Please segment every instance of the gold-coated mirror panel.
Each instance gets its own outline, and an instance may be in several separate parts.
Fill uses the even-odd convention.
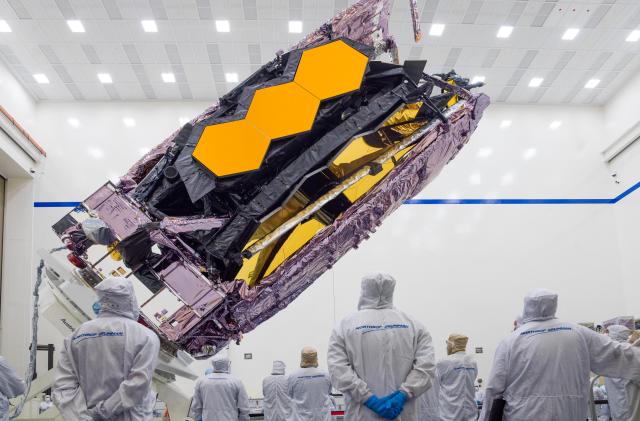
[[[382,164],[382,171],[374,175],[368,175],[346,190],[343,194],[352,202],[354,202],[370,190],[390,172],[394,168],[395,164],[390,160]],[[395,160],[398,160],[411,150],[411,146],[399,152],[398,154],[394,155]]]
[[[341,40],[337,40],[303,52],[293,81],[256,90],[244,119],[216,124],[205,127],[193,153],[193,157],[218,176],[227,176],[259,169],[272,140],[295,135],[310,130],[313,126],[321,101],[357,90],[360,86],[368,63],[368,57]]]
[[[368,57],[347,44],[343,40],[339,40],[314,48],[309,49],[303,52],[297,70],[294,81],[303,87],[321,100],[332,98],[359,89],[368,63]]]
[[[290,82],[256,91],[248,112],[245,118],[270,139],[275,139],[304,132],[311,129],[319,106],[320,100],[296,83]]]
[[[193,152],[193,157],[219,177],[225,176],[258,169],[269,147],[269,138],[257,130],[247,120],[238,120],[222,124],[218,124],[205,127],[201,137]]]
[[[311,219],[297,226],[280,248],[275,255],[269,267],[265,273],[265,277],[271,273],[286,260],[301,248],[316,235],[317,232],[324,228],[324,225],[315,219]]]

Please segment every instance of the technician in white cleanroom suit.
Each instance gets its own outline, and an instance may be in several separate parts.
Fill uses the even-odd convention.
[[[295,371],[288,376],[287,387],[287,394],[291,402],[291,415],[289,419],[295,421],[330,421],[332,404],[330,399],[331,385],[328,374],[318,369],[318,363],[317,352],[314,348],[306,347],[302,349],[301,358],[301,368]]]
[[[437,381],[434,381],[433,386],[420,396],[416,398],[418,401],[418,421],[440,421],[439,410],[439,386]]]
[[[484,406],[480,420],[487,420],[495,399],[502,396],[505,401],[504,421],[523,420],[549,421],[586,419],[590,372],[602,375],[640,380],[640,349],[614,341],[585,327],[572,323],[563,322],[555,318],[558,295],[546,290],[536,290],[525,297],[523,317],[523,325],[500,343],[496,351],[493,368],[487,385]]]
[[[638,403],[640,400],[640,378],[634,381],[626,379],[605,377],[605,385],[608,397],[610,411],[613,421],[640,421],[640,412],[636,412],[638,408]],[[609,337],[615,341],[620,342],[627,342],[631,332],[627,327],[620,325],[612,325],[607,328]]]
[[[640,347],[640,330],[635,330],[631,335],[629,339],[629,343],[636,347]],[[640,414],[640,399],[637,399],[636,401],[632,403],[632,413],[637,415],[638,414]]]
[[[0,356],[0,421],[8,421],[9,417],[9,404],[8,399],[16,397],[24,393],[26,387],[22,379],[20,379],[12,368],[8,364],[4,358]]]
[[[478,410],[475,400],[475,382],[478,370],[476,362],[472,356],[465,354],[468,336],[457,334],[451,334],[446,341],[447,347],[447,357],[439,361],[436,365],[436,371],[437,381],[440,387],[439,399],[440,397],[439,409],[441,421],[476,421],[478,416]]]
[[[249,421],[249,401],[245,388],[241,381],[230,374],[230,362],[228,358],[215,358],[212,362],[214,372],[197,380],[191,408],[191,416],[194,420],[211,421]]]
[[[65,420],[115,420],[119,421],[142,420],[151,420],[155,399],[151,386],[152,377],[158,360],[159,340],[156,334],[137,322],[139,309],[131,281],[125,278],[116,277],[106,279],[95,287],[100,309],[96,319],[84,323],[70,336],[66,338],[59,358],[53,390],[53,400]]]
[[[287,378],[285,375],[285,364],[281,361],[274,361],[271,375],[265,378],[262,385],[263,394],[264,398],[263,402],[264,416],[265,421],[286,421],[289,419],[290,407],[290,401],[287,392]]]
[[[423,325],[403,312],[393,307],[393,294],[396,281],[389,275],[377,274],[363,278],[358,311],[344,318],[334,329],[329,344],[328,359],[329,369],[333,386],[344,393],[346,405],[345,421],[381,420],[388,406],[403,411],[397,419],[401,421],[418,420],[418,397],[431,387],[435,376],[435,360],[431,337]]]

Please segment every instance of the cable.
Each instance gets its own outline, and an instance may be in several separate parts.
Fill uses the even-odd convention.
[[[42,283],[42,277],[44,266],[44,261],[42,258],[37,268],[36,282],[34,286],[33,295],[34,299],[33,303],[32,326],[32,337],[29,358],[29,364],[25,378],[26,390],[19,404],[15,408],[13,413],[10,417],[10,419],[15,419],[21,414],[26,400],[29,395],[32,381],[36,366],[37,344],[37,339],[39,315],[39,289]],[[50,253],[66,249],[66,247],[61,247],[50,250]]]

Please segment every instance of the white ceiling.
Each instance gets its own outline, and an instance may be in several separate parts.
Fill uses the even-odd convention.
[[[6,20],[14,32],[0,34],[0,59],[37,100],[215,100],[233,86],[225,82],[224,72],[238,72],[241,81],[281,49],[285,49],[303,35],[288,33],[288,20],[303,20],[305,33],[315,28],[353,1],[341,0],[0,0],[0,20]],[[486,77],[485,91],[497,102],[599,104],[606,102],[640,67],[640,42],[624,42],[631,30],[640,28],[640,0],[418,0],[424,36],[419,44],[413,43],[408,5],[409,0],[396,0],[390,28],[400,48],[401,59],[427,59],[429,73],[453,69],[466,76],[482,75]],[[86,33],[72,33],[66,25],[66,19],[82,19]],[[141,19],[156,19],[159,33],[144,33],[140,24]],[[232,32],[217,34],[214,23],[215,19],[229,19]],[[431,22],[447,24],[442,37],[430,37],[428,33]],[[500,25],[511,25],[515,28],[510,39],[498,39],[495,35]],[[582,28],[574,41],[561,41],[561,35],[569,27]],[[39,86],[32,78],[35,73],[46,73],[51,83]],[[113,85],[100,85],[96,73],[111,73]],[[541,88],[529,88],[528,83],[532,77],[544,77]],[[584,89],[584,85],[591,77],[602,81],[596,89]],[[175,73],[176,84],[163,83],[161,73]]]

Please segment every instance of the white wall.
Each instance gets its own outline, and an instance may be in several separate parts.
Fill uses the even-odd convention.
[[[528,289],[545,286],[561,293],[560,316],[573,321],[600,321],[616,315],[634,312],[633,301],[626,301],[613,205],[404,205],[358,250],[350,253],[288,308],[247,335],[241,345],[231,347],[234,372],[244,379],[252,396],[260,396],[261,377],[269,373],[272,359],[284,359],[290,368],[297,365],[299,350],[306,345],[316,346],[325,365],[327,341],[334,322],[356,308],[361,275],[380,270],[391,273],[398,279],[396,305],[424,322],[432,332],[438,356],[444,356],[444,338],[454,330],[471,336],[470,347],[483,346],[486,352],[478,356],[482,378],[488,376],[492,354],[500,338],[510,331],[513,319],[520,311],[522,297]],[[600,145],[605,133],[604,116],[600,108],[491,105],[471,142],[420,197],[442,198],[610,198],[619,192],[600,156]],[[107,179],[126,170],[138,157],[140,148],[152,146],[178,127],[178,117],[193,117],[209,104],[201,103],[42,103],[37,107],[35,136],[50,154],[37,184],[36,201],[74,201],[83,199]],[[58,245],[50,228],[67,210],[38,208],[35,230],[38,248]],[[135,118],[137,127],[125,128],[122,117]],[[71,128],[66,119],[77,118],[81,127]],[[524,151],[535,148],[535,157],[523,159]],[[557,130],[548,128],[554,119],[563,122]],[[510,128],[500,129],[502,120],[513,120]],[[253,352],[253,361],[242,360],[244,352]],[[41,331],[43,343],[54,340]]]
[[[20,85],[12,74],[2,65],[0,65],[0,104],[21,123],[20,124],[27,128],[33,127],[35,120],[35,103],[33,99],[25,89]]]
[[[48,158],[38,183],[38,200],[51,201],[81,200],[110,178],[114,179],[126,172],[129,167],[143,155],[141,149],[148,149],[159,143],[179,127],[179,118],[193,118],[211,104],[202,102],[180,103],[176,102],[156,103],[147,102],[133,103],[44,103],[39,104],[36,113],[37,127],[34,131],[37,138],[48,153]],[[134,118],[136,127],[126,127],[122,118]],[[72,127],[68,121],[71,117],[79,121],[79,127]]]
[[[605,144],[616,139],[640,120],[640,114],[638,111],[638,92],[640,92],[640,73],[624,85],[618,94],[607,103],[603,110],[605,115],[607,136],[604,138]]]
[[[636,316],[639,312],[640,292],[638,285],[640,278],[640,267],[638,263],[638,253],[640,242],[640,225],[637,220],[640,213],[640,201],[638,197],[640,190],[619,202],[616,206],[615,218],[617,226],[618,241],[625,301],[630,313],[635,312]],[[625,90],[607,104],[604,110],[607,122],[608,138],[612,142],[640,121],[637,98],[640,91],[640,74],[626,85]],[[611,162],[609,166],[611,172],[616,172],[620,181],[619,190],[623,191],[640,182],[640,140],[633,144]]]
[[[638,286],[640,279],[640,266],[638,262],[638,252],[640,245],[640,224],[638,220],[640,213],[640,189],[618,202],[615,207],[615,219],[617,227],[618,243],[618,259],[621,267],[625,306],[629,315],[633,314],[637,318],[640,311],[640,290]],[[612,169],[616,171],[621,181],[622,190],[630,187],[636,183],[640,182],[640,142],[636,141],[634,145],[628,149],[611,164]]]

